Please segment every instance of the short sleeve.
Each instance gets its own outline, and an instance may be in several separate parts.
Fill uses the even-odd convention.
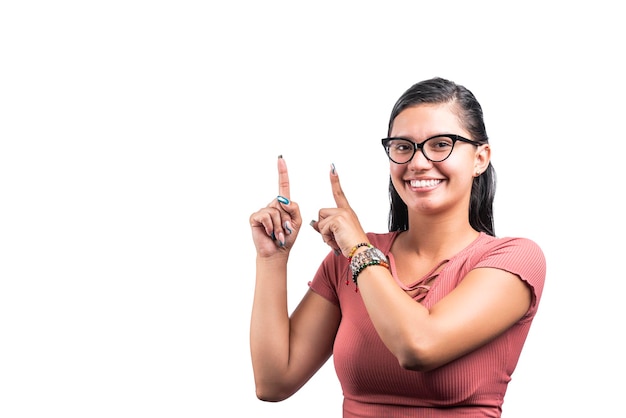
[[[503,238],[492,241],[492,246],[489,250],[484,252],[481,259],[474,268],[483,267],[498,268],[516,275],[529,286],[532,292],[531,306],[526,316],[533,316],[537,309],[543,290],[546,273],[546,260],[543,252],[539,246],[532,240],[524,238]]]
[[[338,257],[331,251],[324,259],[320,265],[313,279],[309,284],[310,289],[336,305],[339,305],[339,300],[337,283],[342,262],[340,262],[343,257]]]

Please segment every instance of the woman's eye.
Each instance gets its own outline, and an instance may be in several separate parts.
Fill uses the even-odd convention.
[[[432,141],[434,142],[429,145],[434,149],[444,149],[448,148],[452,146],[452,142],[450,141],[442,140],[438,140],[436,141]]]

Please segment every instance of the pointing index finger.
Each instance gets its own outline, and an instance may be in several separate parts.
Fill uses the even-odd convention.
[[[350,206],[348,201],[341,187],[338,175],[334,164],[331,164],[330,178],[333,195],[335,201],[338,208],[349,208]]]
[[[278,169],[279,195],[288,198],[286,199],[291,199],[290,194],[289,180],[287,167],[286,163],[281,155],[278,156],[278,161],[277,165]]]

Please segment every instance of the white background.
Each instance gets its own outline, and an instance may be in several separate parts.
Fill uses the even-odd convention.
[[[623,412],[624,341],[623,262],[624,210],[624,25],[618,2],[452,2],[386,1],[373,6],[361,1],[120,1],[3,1],[0,8],[0,411],[3,417],[341,417],[341,392],[330,361],[299,393],[279,404],[264,403],[255,399],[248,345],[248,328],[254,282],[254,253],[247,217],[277,195],[276,157],[283,153],[290,170],[293,199],[301,205],[305,224],[333,202],[327,178],[330,162],[336,165],[346,193],[367,231],[386,232],[388,163],[380,145],[393,103],[410,84],[436,75],[451,79],[472,89],[483,106],[499,182],[495,206],[496,234],[524,236],[538,241],[547,256],[548,272],[544,296],[505,400],[503,417],[620,416]],[[314,231],[305,226],[292,256],[289,281],[290,307],[295,307],[327,249]]]

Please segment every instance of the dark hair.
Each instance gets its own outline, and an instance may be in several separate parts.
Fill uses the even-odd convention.
[[[473,140],[482,143],[489,143],[484,122],[482,108],[472,92],[463,86],[442,78],[437,77],[427,80],[418,82],[405,91],[395,104],[391,113],[388,129],[388,137],[391,133],[394,121],[398,114],[407,108],[426,103],[430,104],[455,103],[459,118],[465,129],[470,133]],[[471,192],[469,214],[469,220],[472,227],[480,232],[495,236],[493,213],[493,203],[495,195],[496,179],[495,170],[490,162],[487,170],[479,176],[474,178]],[[408,208],[401,198],[390,180],[389,187],[390,206],[389,221],[389,231],[400,231],[408,229]]]

